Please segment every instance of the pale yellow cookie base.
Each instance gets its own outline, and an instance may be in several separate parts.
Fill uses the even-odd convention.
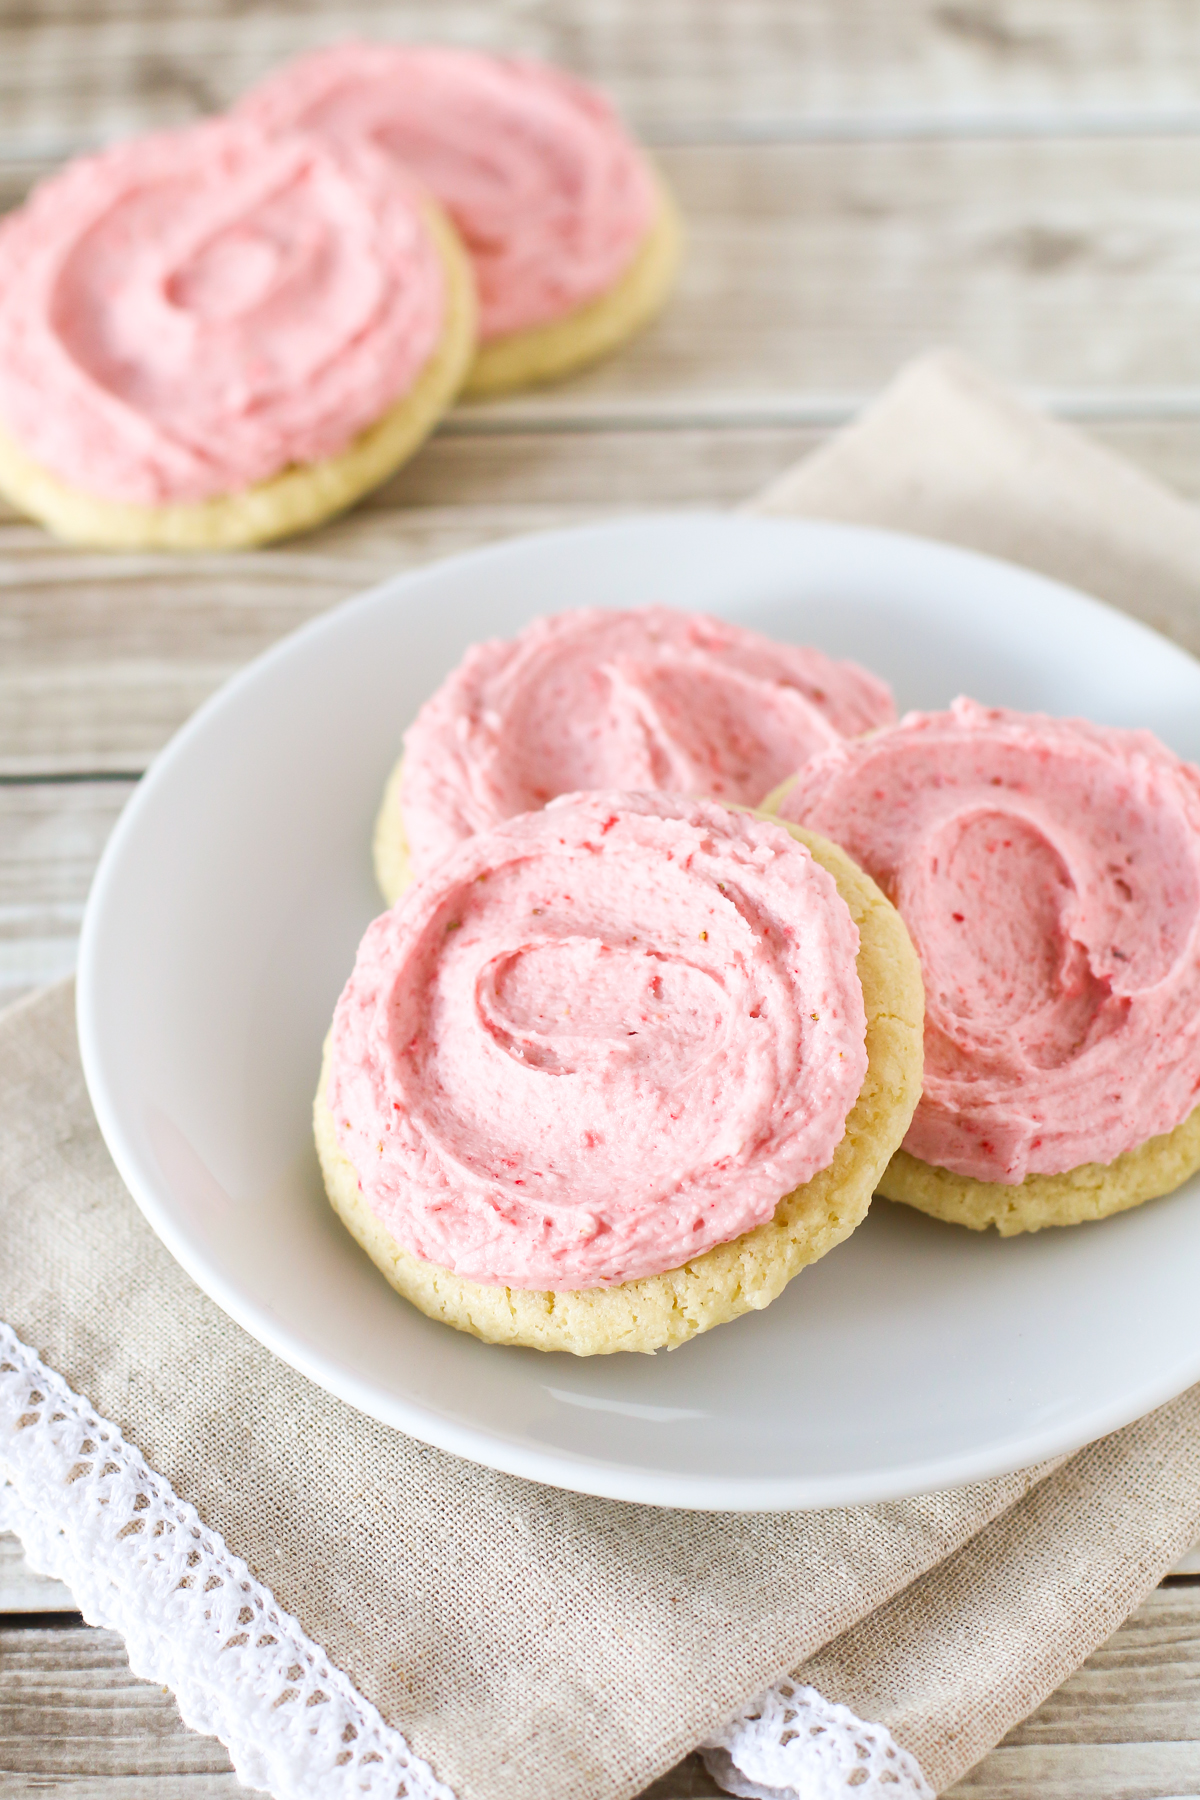
[[[412,874],[400,803],[403,761],[400,757],[388,778],[374,830],[372,848],[374,871],[378,885],[388,906],[392,906],[412,880]]]
[[[463,391],[468,398],[494,395],[555,380],[611,352],[649,323],[664,303],[672,285],[682,253],[683,229],[676,203],[664,184],[658,179],[658,215],[628,269],[611,289],[557,321],[504,336],[480,346]]]
[[[794,1275],[848,1237],[866,1214],[880,1174],[906,1131],[920,1094],[922,1069],[923,991],[916,955],[899,916],[876,887],[839,849],[797,827],[788,826],[832,875],[860,930],[858,968],[867,1014],[868,1071],[831,1165],[781,1201],[772,1220],[670,1272],[612,1287],[557,1292],[499,1288],[468,1281],[413,1256],[392,1238],[363,1200],[355,1170],[338,1143],[327,1100],[328,1043],[314,1108],[315,1138],[329,1198],[348,1229],[396,1289],[427,1315],[489,1342],[584,1355],[674,1347],[709,1328],[771,1304]]]
[[[308,530],[344,510],[385,479],[418,448],[455,399],[472,362],[476,343],[476,304],[473,274],[458,237],[440,211],[428,206],[426,216],[446,272],[446,314],[441,341],[405,396],[336,456],[315,463],[295,465],[243,491],[199,501],[152,506],[112,502],[73,488],[32,460],[4,431],[0,431],[0,492],[61,539],[80,545],[113,549],[213,550],[247,547]]]
[[[1010,1185],[979,1181],[922,1161],[898,1149],[879,1184],[878,1193],[944,1220],[981,1231],[994,1226],[1002,1237],[1105,1218],[1173,1191],[1200,1168],[1200,1110],[1199,1106],[1176,1128],[1120,1155],[1110,1165],[1088,1163],[1056,1175],[1030,1174],[1022,1183]]]

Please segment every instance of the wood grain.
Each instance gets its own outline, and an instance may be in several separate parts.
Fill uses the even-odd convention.
[[[1184,0],[754,0],[438,0],[103,0],[0,0],[0,209],[68,154],[138,129],[185,122],[223,105],[284,55],[347,32],[444,39],[548,55],[607,85],[659,153],[688,213],[692,247],[678,298],[653,334],[583,380],[497,405],[460,409],[417,459],[355,515],[313,536],[256,556],[193,559],[91,557],[65,551],[0,507],[0,998],[68,969],[96,857],[138,773],[213,686],[285,631],[391,571],[509,534],[647,505],[736,504],[817,443],[917,349],[952,341],[1022,387],[1046,392],[1102,438],[1187,494],[1200,498],[1200,336],[1195,329],[1200,131],[1200,9]],[[1162,1589],[1086,1666],[954,1791],[973,1800],[1135,1800],[1200,1791],[1200,1588]],[[131,1678],[118,1640],[109,1632],[0,1629],[0,1800],[36,1791],[89,1800],[230,1800],[240,1789],[218,1744],[185,1731],[169,1696]],[[67,1592],[30,1574],[12,1540],[0,1537],[0,1615],[74,1608]],[[715,1793],[695,1758],[654,1787],[656,1800]],[[1200,1545],[1179,1566],[1200,1572]]]
[[[81,556],[54,547],[31,527],[0,527],[0,575],[8,575],[0,614],[0,774],[139,771],[204,697],[254,654],[318,612],[390,573],[512,533],[586,516],[577,509],[524,507],[416,511],[407,515],[364,513],[285,549],[248,555],[132,558]]]
[[[819,430],[511,434],[441,437],[368,506],[327,528],[282,547],[250,554],[180,558],[85,555],[57,546],[33,525],[0,522],[0,775],[139,771],[199,702],[246,660],[316,613],[395,571],[518,533],[591,519],[638,506],[740,501],[821,439]]]
[[[1200,379],[1200,335],[1195,332],[1195,194],[1200,173],[1200,138],[691,146],[663,152],[663,165],[682,199],[691,244],[676,296],[661,321],[618,357],[537,401],[545,419],[632,398],[647,411],[653,405],[786,403],[789,395],[862,395],[885,383],[900,362],[934,343],[953,343],[1017,386],[1073,390],[1196,386]]]
[[[1193,1586],[1159,1588],[1108,1641],[1029,1718],[1011,1732],[1003,1743],[1006,1749],[1062,1744],[1115,1745],[1136,1741],[1190,1744],[1197,1759],[1192,1768],[1200,1776],[1200,1589]]]
[[[1020,387],[1053,390],[1067,397],[1140,395],[1148,407],[1169,388],[1200,394],[1200,334],[1195,329],[1195,194],[1200,184],[1200,138],[1163,137],[886,143],[695,145],[666,149],[661,158],[686,212],[691,243],[677,292],[661,320],[622,352],[588,373],[540,393],[463,409],[462,422],[510,419],[537,428],[571,423],[809,422],[815,403],[839,413],[879,388],[902,361],[935,343],[953,343]]]
[[[86,555],[55,545],[33,526],[0,523],[0,776],[138,773],[194,708],[238,667],[294,627],[345,597],[400,569],[519,532],[592,519],[640,505],[727,504],[748,496],[823,438],[819,428],[772,428],[448,435],[440,438],[371,505],[318,533],[277,549],[242,555],[177,558]],[[1200,494],[1200,420],[1110,423],[1099,435],[1194,494]]]
[[[61,978],[73,970],[84,905],[97,860],[133,784],[80,782],[68,784],[0,785],[0,1005],[17,998],[25,991]],[[0,1614],[7,1610],[4,1602],[6,1563],[0,1560]],[[0,1552],[7,1540],[0,1538]]]
[[[1200,1767],[1200,1589],[1160,1589],[1050,1700],[949,1793],[958,1800],[1143,1800],[1149,1795],[1193,1792]],[[130,1795],[157,1800],[184,1794],[226,1800],[229,1761],[217,1742],[186,1732],[168,1695],[131,1677],[119,1638],[113,1633],[77,1627],[57,1630],[0,1630],[0,1800],[69,1780],[72,1797],[88,1790],[74,1783],[87,1775],[104,1800]],[[650,1788],[644,1800],[676,1800],[719,1794],[694,1757]]]
[[[231,1800],[246,1791],[237,1784],[228,1756],[218,1741],[187,1730],[168,1691],[134,1678],[118,1634],[79,1626],[56,1629],[0,1629],[0,1799],[68,1788],[73,1798],[91,1790],[108,1800],[133,1799]]]
[[[403,38],[429,37],[550,57],[607,86],[640,129],[652,137],[997,129],[1102,129],[1113,120],[1194,120],[1200,88],[1200,20],[1185,0],[991,0],[737,0],[657,0],[651,18],[639,0],[560,0],[555,6],[512,0],[353,0],[334,11],[325,0],[247,6],[244,0],[59,0],[52,5],[13,0],[0,13],[0,121],[9,153],[59,155],[141,128],[182,123],[227,104],[278,61],[300,49],[352,33]]]
[[[593,517],[634,505],[725,504],[743,499],[823,439],[820,428],[777,428],[445,435],[369,508],[307,540],[257,555],[189,559],[88,557],[57,547],[31,526],[0,527],[0,774],[28,777],[139,771],[201,700],[242,663],[313,614],[393,571],[509,534]],[[34,782],[0,787],[0,997],[9,998],[69,971],[91,871],[130,787],[125,782]],[[1176,420],[1093,426],[1102,439],[1184,490],[1200,497],[1200,421]]]

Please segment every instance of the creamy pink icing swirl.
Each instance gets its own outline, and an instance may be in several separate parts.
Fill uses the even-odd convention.
[[[829,751],[803,768],[779,810],[840,843],[882,886],[904,917],[921,958],[926,990],[924,1091],[904,1147],[925,1161],[980,1179],[1010,1183],[1112,1158],[1179,1124],[1200,1100],[1200,772],[1177,758],[1149,733],[984,708],[960,698],[947,714],[909,714],[892,730]]]
[[[517,813],[538,808],[558,793],[600,788],[683,790],[754,806],[809,755],[848,735],[891,721],[895,715],[887,685],[853,663],[834,661],[815,649],[781,643],[711,617],[656,606],[628,611],[582,609],[537,620],[513,639],[476,644],[423,708],[406,735],[401,800],[405,833],[415,869],[424,870],[462,838]]]
[[[396,1239],[419,1257],[485,1284],[556,1290],[611,1284],[664,1271],[772,1217],[779,1199],[830,1163],[866,1072],[865,1012],[855,964],[859,934],[831,878],[782,827],[705,802],[669,795],[587,794],[566,797],[469,840],[368,929],[334,1019],[329,1099],[342,1147],[355,1166],[367,1204]]]
[[[368,140],[421,179],[448,210],[473,256],[480,295],[480,335],[485,341],[557,319],[610,288],[625,271],[654,220],[656,195],[645,162],[605,97],[576,78],[536,62],[435,46],[416,47],[350,42],[302,57],[246,95],[239,110],[270,130],[304,127],[342,142]]]
[[[311,462],[336,453],[405,393],[439,342],[446,303],[441,262],[419,211],[418,191],[367,146],[331,146],[313,138],[271,139],[247,121],[217,121],[132,142],[69,165],[0,226],[0,419],[31,457],[79,489],[120,502],[192,501],[245,488],[294,462]]]

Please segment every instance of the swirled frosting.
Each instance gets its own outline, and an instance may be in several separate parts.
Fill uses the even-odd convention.
[[[419,1257],[483,1284],[560,1290],[611,1284],[664,1271],[771,1218],[779,1199],[830,1163],[866,1072],[864,1003],[855,965],[859,934],[831,878],[780,825],[670,794],[576,794],[469,840],[368,929],[334,1017],[329,1100],[341,1144],[356,1169],[366,1202],[395,1239]]]
[[[559,793],[604,788],[675,790],[753,806],[817,749],[895,718],[887,685],[853,663],[834,661],[815,649],[781,643],[710,617],[655,606],[629,611],[582,609],[536,620],[515,638],[476,644],[423,708],[406,735],[400,803],[413,868],[421,872],[463,838],[515,814],[539,808]]]
[[[609,289],[626,270],[654,220],[657,199],[645,162],[603,94],[563,72],[536,62],[438,46],[416,47],[349,42],[302,57],[246,95],[239,110],[269,130],[304,128],[343,142],[367,140],[420,178],[447,209],[473,257],[480,294],[480,336],[485,341],[555,320]]]
[[[445,307],[443,265],[421,215],[417,190],[367,146],[331,146],[315,139],[272,139],[248,122],[224,119],[135,141],[69,165],[0,226],[0,419],[29,455],[69,483],[105,499],[148,504],[196,500],[245,488],[287,466],[335,455],[406,392],[439,342]]]
[[[1086,1162],[1104,1163],[1179,1124],[1200,1101],[1200,771],[1178,759],[1150,734],[988,708],[960,698],[947,713],[907,715],[897,726],[860,743],[839,745],[804,767],[779,810],[840,843],[880,884],[899,909],[917,946],[926,985],[925,1088],[904,1148],[927,1162],[982,1180],[1018,1183],[1029,1173],[1058,1174]]]

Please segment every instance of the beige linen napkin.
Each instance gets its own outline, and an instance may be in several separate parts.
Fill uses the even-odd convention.
[[[628,1800],[721,1725],[755,1692],[800,1665],[800,1679],[892,1729],[939,1787],[951,1782],[1070,1672],[1155,1583],[1200,1526],[1200,1389],[1062,1464],[908,1502],[807,1514],[711,1515],[629,1506],[558,1492],[463,1463],[366,1420],[278,1363],[193,1287],[146,1226],[115,1174],[90,1112],[76,1051],[69,986],[13,1008],[0,1022],[0,1318],[124,1432],[463,1800]],[[770,492],[764,506],[896,525],[988,548],[1066,576],[1200,642],[1200,520],[1185,506],[1070,432],[1031,415],[964,365],[940,358],[912,367],[867,417]]]

